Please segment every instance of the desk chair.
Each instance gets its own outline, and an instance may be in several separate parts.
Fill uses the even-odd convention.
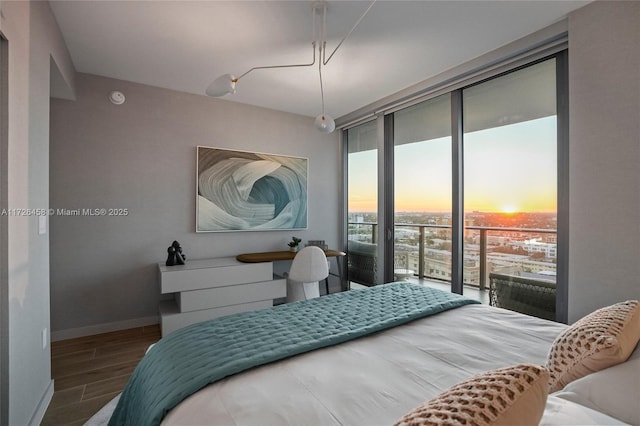
[[[329,272],[328,267],[328,263],[324,251],[318,247],[308,246],[299,251],[296,255],[292,263],[287,280],[287,302],[291,302],[301,300],[307,300],[312,298],[319,297],[319,281],[323,280],[328,277]]]

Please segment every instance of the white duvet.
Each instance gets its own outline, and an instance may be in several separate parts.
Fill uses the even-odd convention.
[[[524,362],[544,364],[551,342],[566,326],[483,305],[467,305],[376,334],[339,345],[300,355],[233,376],[211,385],[188,398],[168,414],[162,425],[390,425],[408,411],[456,383],[487,370]]]
[[[188,397],[165,417],[161,425],[297,425],[341,425],[356,426],[391,425],[405,413],[451,386],[476,374],[497,368],[522,363],[544,364],[553,339],[567,326],[484,305],[467,305],[375,334],[252,369],[217,382]],[[582,424],[620,424],[615,419],[560,398],[550,397],[541,425]],[[107,421],[115,405],[114,400],[88,423],[93,426]]]

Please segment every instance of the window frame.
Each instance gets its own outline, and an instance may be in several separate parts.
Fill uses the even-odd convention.
[[[568,323],[569,194],[569,119],[568,96],[568,56],[566,46],[555,44],[552,53],[541,55],[539,50],[533,53],[527,62],[521,60],[502,66],[490,66],[485,73],[479,72],[465,82],[464,75],[455,83],[389,107],[384,111],[365,117],[342,129],[341,138],[343,161],[343,249],[347,250],[348,208],[348,181],[347,176],[348,154],[348,129],[374,119],[378,121],[378,223],[379,233],[378,262],[380,275],[385,283],[393,281],[394,231],[394,164],[393,160],[394,144],[394,112],[449,92],[451,97],[452,178],[452,225],[451,292],[463,294],[464,214],[464,163],[463,90],[554,58],[556,62],[557,170],[557,241],[556,302],[557,322]]]

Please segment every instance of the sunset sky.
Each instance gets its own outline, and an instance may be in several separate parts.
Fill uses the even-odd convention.
[[[544,118],[470,133],[464,135],[465,167],[465,211],[504,212],[555,212],[557,179],[556,164],[556,116]],[[451,210],[451,138],[447,137],[397,146],[395,152],[395,210],[399,212],[415,211],[444,212]],[[376,150],[349,154],[349,211],[376,211],[377,200]]]

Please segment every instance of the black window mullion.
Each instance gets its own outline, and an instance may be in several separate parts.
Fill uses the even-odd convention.
[[[393,114],[384,116],[384,191],[385,197],[384,204],[385,214],[384,212],[385,225],[379,230],[385,234],[379,236],[385,240],[384,249],[384,283],[394,281],[394,246],[395,224],[394,185],[395,181],[394,168],[394,118]]]
[[[568,270],[569,248],[569,127],[569,110],[568,55],[566,49],[556,55],[556,103],[557,125],[557,235],[556,290],[556,321],[568,324]]]
[[[463,251],[464,221],[463,202],[464,198],[463,183],[463,124],[462,93],[461,89],[451,92],[452,158],[452,212],[451,231],[452,235],[451,256],[451,292],[459,294],[463,294]]]
[[[348,130],[344,129],[341,133],[342,153],[342,172],[343,170],[342,182],[343,186],[342,191],[343,195],[342,200],[342,225],[342,251],[347,253],[348,239],[349,219],[348,208],[348,145],[349,141],[348,136]],[[347,261],[346,259],[342,262],[338,262],[338,267],[341,268],[338,275],[342,278],[340,283],[342,291],[349,290],[350,288],[350,283],[348,275]]]

